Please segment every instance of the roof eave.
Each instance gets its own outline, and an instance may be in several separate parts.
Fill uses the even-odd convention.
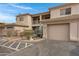
[[[75,14],[77,15],[71,15],[63,17],[54,18],[45,20],[41,20],[42,23],[47,22],[53,22],[56,21],[54,22],[59,21],[63,20],[61,21],[70,20],[79,19],[79,14]]]
[[[49,11],[52,9],[60,8],[61,7],[74,4],[78,4],[76,3],[66,3],[55,7],[49,8]]]

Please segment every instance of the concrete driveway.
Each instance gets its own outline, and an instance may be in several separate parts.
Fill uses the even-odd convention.
[[[74,42],[60,41],[46,40],[42,41],[38,42],[32,44],[34,45],[28,47],[24,49],[8,55],[11,56],[79,56],[79,42]]]

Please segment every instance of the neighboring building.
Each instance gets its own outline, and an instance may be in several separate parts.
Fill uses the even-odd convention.
[[[6,25],[4,23],[0,23],[0,35],[1,37],[4,29],[4,25]]]
[[[17,36],[20,35],[21,32],[24,32],[22,31],[28,28],[28,26],[25,26],[12,23],[12,24],[0,23],[1,27],[0,25],[0,36],[7,36],[7,32],[8,34],[10,31],[11,35],[12,35],[16,36],[17,34]]]

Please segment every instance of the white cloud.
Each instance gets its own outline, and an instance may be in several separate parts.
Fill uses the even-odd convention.
[[[4,10],[3,12],[10,14],[17,14],[18,13],[17,10],[7,9],[9,10]]]
[[[19,9],[27,10],[31,10],[34,11],[39,12],[39,10],[36,10],[31,7],[28,7],[20,6],[13,4],[9,4],[10,6],[15,7]]]
[[[0,15],[0,19],[3,19],[14,18],[14,16],[2,15]]]
[[[27,7],[15,5],[16,4],[8,4],[10,5],[17,8],[22,9],[33,9],[31,7]]]

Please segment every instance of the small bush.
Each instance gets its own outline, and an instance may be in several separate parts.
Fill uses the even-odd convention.
[[[33,31],[31,30],[23,30],[25,31],[21,32],[21,36],[27,37],[25,38],[29,40],[31,39],[29,38],[33,35]]]

